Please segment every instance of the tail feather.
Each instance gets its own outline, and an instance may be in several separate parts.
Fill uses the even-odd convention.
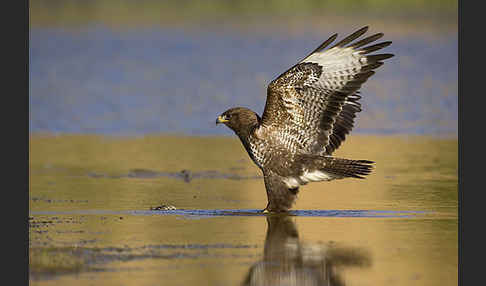
[[[373,168],[372,164],[375,162],[367,160],[354,160],[339,158],[328,157],[325,164],[324,168],[322,168],[322,171],[329,173],[336,176],[343,177],[351,177],[355,178],[364,179],[363,175],[364,176],[370,174]]]
[[[355,178],[364,179],[364,177],[372,172],[374,162],[367,160],[355,160],[331,157],[329,156],[303,155],[298,159],[301,165],[302,171],[298,176],[286,176],[283,180],[288,187],[289,188],[297,187],[300,185],[304,185],[310,182],[329,181],[337,179],[341,179],[350,177]]]

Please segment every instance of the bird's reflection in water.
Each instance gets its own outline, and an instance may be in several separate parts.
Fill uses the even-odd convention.
[[[363,249],[358,248],[337,246],[332,243],[306,243],[299,241],[298,232],[295,224],[289,216],[283,215],[276,216],[268,216],[267,219],[268,228],[264,248],[263,260],[257,262],[250,269],[242,285],[289,285],[299,285],[303,286],[312,285],[331,285],[340,286],[345,285],[343,278],[340,276],[339,271],[342,267],[354,266],[365,267],[370,266],[371,262],[370,255]]]

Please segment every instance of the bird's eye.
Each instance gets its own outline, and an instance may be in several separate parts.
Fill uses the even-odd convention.
[[[224,117],[226,120],[229,120],[231,116],[230,114],[225,114]]]

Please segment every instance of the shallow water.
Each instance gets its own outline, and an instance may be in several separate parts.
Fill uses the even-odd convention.
[[[266,206],[266,196],[260,172],[253,164],[236,138],[146,135],[137,137],[31,134],[30,141],[29,235],[30,257],[30,285],[274,285],[279,282],[283,285],[426,285],[457,285],[458,236],[457,197],[457,139],[438,138],[423,136],[375,136],[351,135],[335,155],[342,157],[376,161],[374,172],[365,180],[350,179],[310,184],[302,188],[295,206],[289,215],[265,215],[258,212]],[[175,206],[176,210],[152,210],[161,205]]]

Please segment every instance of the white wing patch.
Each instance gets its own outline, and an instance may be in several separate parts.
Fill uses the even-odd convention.
[[[321,76],[315,84],[329,90],[341,90],[348,82],[353,80],[355,75],[361,71],[362,66],[366,65],[367,61],[366,57],[361,51],[353,49],[352,47],[334,47],[334,48],[312,54],[301,62],[302,63],[310,62],[319,64],[325,72],[322,73]]]

